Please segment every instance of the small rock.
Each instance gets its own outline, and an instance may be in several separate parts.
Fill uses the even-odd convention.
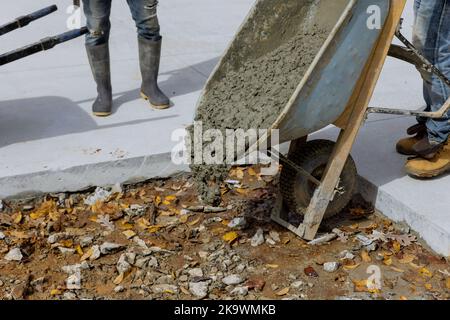
[[[188,271],[189,276],[192,277],[200,277],[200,278],[204,276],[202,269],[200,268],[193,268]]]
[[[245,228],[247,226],[247,222],[245,218],[243,217],[238,217],[233,219],[232,219],[228,225],[229,228],[232,228],[240,230]]]
[[[188,276],[186,275],[182,275],[178,278],[180,282],[186,282],[188,280]]]
[[[92,244],[94,238],[91,236],[85,236],[81,238],[80,237],[79,243],[81,247],[86,247]]]
[[[75,249],[62,247],[58,247],[59,250],[61,254],[66,255],[70,255],[75,253],[76,251]]]
[[[100,247],[98,245],[94,245],[91,249],[92,249],[92,253],[89,258],[90,261],[93,261],[98,259],[99,257],[100,259],[101,254]]]
[[[378,246],[376,242],[375,242],[371,243],[371,244],[364,247],[368,252],[371,252],[377,250]]]
[[[265,239],[264,238],[264,232],[260,227],[252,238],[251,241],[251,246],[256,247],[264,243]]]
[[[204,208],[204,212],[207,213],[218,213],[222,212],[227,211],[227,208],[219,207],[205,206]]]
[[[0,281],[0,286],[1,288],[4,284],[4,283],[1,279]]]
[[[125,289],[123,286],[119,285],[115,287],[114,290],[116,293],[119,293],[124,291]]]
[[[69,300],[75,300],[77,299],[77,295],[75,293],[71,292],[65,292],[63,295],[64,299]]]
[[[169,292],[178,293],[179,290],[177,286],[168,284],[155,284],[157,285],[153,285],[152,288],[153,293],[160,293]]]
[[[333,272],[337,271],[339,267],[339,263],[337,262],[327,262],[325,263],[324,263],[323,267],[326,272]]]
[[[290,286],[295,289],[300,289],[304,284],[304,282],[302,281],[296,281],[292,283],[291,284]]]
[[[23,256],[19,248],[14,248],[10,250],[4,258],[5,260],[10,261],[21,261],[23,257]]]
[[[355,255],[349,251],[347,250],[343,250],[345,251],[340,252],[337,257],[340,259],[344,259],[353,260],[355,257]]]
[[[274,240],[274,241],[278,243],[279,242],[281,241],[280,237],[278,232],[272,230],[272,231],[269,232],[269,234],[270,238]]]
[[[34,209],[34,205],[24,205],[22,208],[23,211],[30,211]]]
[[[240,286],[235,288],[230,292],[231,295],[236,296],[246,296],[248,293],[248,287],[244,286]]]
[[[107,242],[105,242],[100,246],[100,250],[101,254],[106,255],[118,251],[123,248],[123,246],[119,244]]]
[[[207,259],[208,255],[208,252],[204,251],[200,251],[199,250],[198,255],[201,259]]]
[[[89,264],[85,261],[81,262],[83,263],[72,265],[67,265],[62,267],[63,272],[67,273],[68,274],[73,274],[81,271],[82,270],[88,270],[89,268]]]
[[[138,217],[144,215],[146,212],[146,208],[147,207],[136,204],[133,204],[128,208],[123,211],[129,216],[132,217]]]
[[[358,234],[355,238],[362,244],[360,245],[367,246],[368,246],[372,244],[374,240],[367,237],[361,234]]]
[[[236,274],[232,274],[234,275],[230,275],[222,279],[222,282],[226,285],[236,285],[241,283],[244,282],[244,279],[240,276]]]
[[[64,233],[54,233],[47,238],[47,242],[50,244],[54,244],[63,239],[67,237],[68,236]]]
[[[5,235],[4,233],[0,231],[0,240],[4,240],[6,236]]]
[[[124,274],[129,270],[131,269],[131,264],[134,263],[135,258],[135,254],[134,257],[134,261],[133,259],[132,263],[127,255],[127,253],[125,253],[121,255],[116,265],[116,268],[119,273],[120,274]]]
[[[81,273],[82,272],[78,271],[73,274],[69,276],[66,280],[66,286],[68,290],[80,290],[81,288]]]
[[[206,282],[192,282],[190,283],[189,284],[189,291],[196,297],[201,299],[206,297],[208,294],[209,289],[208,288],[208,283]]]
[[[270,245],[275,245],[276,243],[272,238],[268,237],[266,239],[266,243]]]
[[[0,210],[1,212],[4,208],[4,205],[2,200],[0,200]]]
[[[111,195],[112,193],[109,191],[100,187],[97,187],[94,192],[93,194],[92,194],[84,200],[84,203],[91,206],[95,204],[98,201],[103,202],[108,199]]]

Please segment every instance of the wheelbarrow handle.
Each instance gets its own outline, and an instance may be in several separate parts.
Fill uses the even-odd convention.
[[[10,32],[19,28],[25,27],[27,25],[32,22],[48,15],[58,10],[57,6],[56,5],[52,5],[52,6],[47,7],[32,13],[31,14],[22,16],[17,18],[13,21],[2,26],[0,26],[0,36]]]
[[[48,50],[54,47],[59,44],[66,42],[81,36],[88,33],[88,29],[86,27],[82,27],[84,28],[72,30],[62,34],[52,37],[48,37],[43,39],[38,42],[34,43],[22,48],[17,49],[7,53],[0,55],[0,66],[23,58],[34,54],[43,51]]]

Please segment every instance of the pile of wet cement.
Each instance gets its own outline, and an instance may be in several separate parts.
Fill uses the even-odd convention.
[[[289,100],[326,39],[328,32],[313,27],[312,31],[301,30],[289,40],[271,52],[257,59],[244,64],[239,70],[227,73],[220,81],[216,81],[208,90],[197,109],[195,121],[202,121],[203,131],[210,129],[220,129],[223,133],[225,129],[269,129]],[[226,177],[229,170],[229,165],[204,165],[191,165],[191,170],[196,181],[199,194],[204,202],[212,204],[220,203],[220,184]],[[212,142],[204,142],[205,146]],[[193,128],[189,128],[192,134]]]

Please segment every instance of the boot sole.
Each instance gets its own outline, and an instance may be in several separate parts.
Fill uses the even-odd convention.
[[[439,170],[429,171],[417,171],[413,172],[411,171],[407,171],[407,173],[411,176],[419,178],[433,178],[441,175],[449,171],[450,171],[450,164]]]
[[[111,112],[93,112],[94,115],[100,117],[105,117],[111,115]]]
[[[149,102],[152,108],[160,110],[169,108],[170,106],[170,104],[164,105],[156,105],[152,103],[151,102],[148,96],[141,92],[140,94],[142,99],[143,99]]]

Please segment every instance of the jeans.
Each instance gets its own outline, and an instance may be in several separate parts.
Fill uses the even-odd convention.
[[[414,29],[413,42],[416,48],[433,64],[442,71],[445,76],[450,78],[450,0],[415,0],[414,7],[415,18]],[[427,111],[438,111],[450,96],[450,90],[443,81],[433,74],[421,71],[424,82],[423,89],[424,96],[427,106]],[[417,119],[421,122],[427,125],[429,142],[442,143],[446,142],[450,134],[450,111],[443,119]]]
[[[112,0],[83,0],[83,5],[84,11],[87,21],[87,26],[90,32],[86,37],[86,46],[95,46],[104,44],[108,42],[111,28],[110,16]],[[131,13],[133,19],[136,25],[138,35],[149,40],[160,40],[160,28],[157,16],[157,10],[158,0],[127,0]]]

